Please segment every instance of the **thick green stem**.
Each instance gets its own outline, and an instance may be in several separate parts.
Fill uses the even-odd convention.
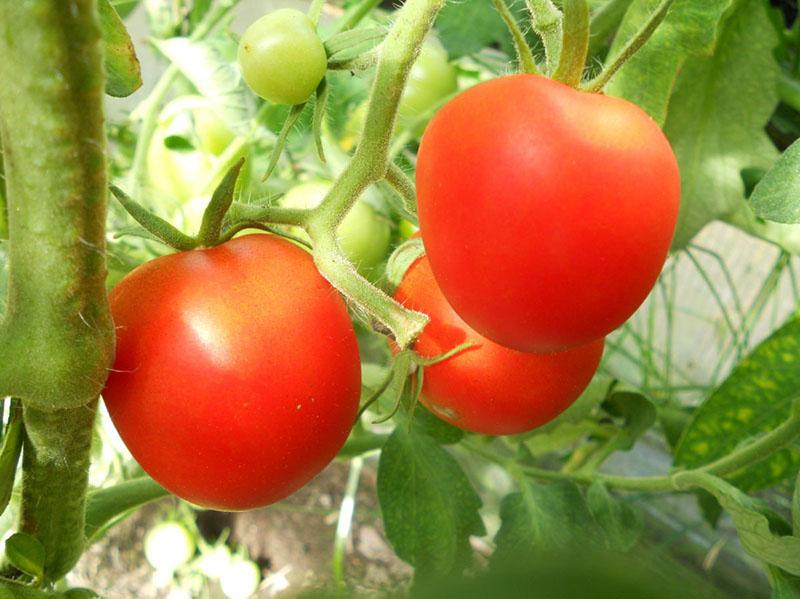
[[[346,297],[367,312],[369,316],[388,328],[401,347],[406,347],[421,331],[428,319],[425,315],[406,310],[398,303],[364,279],[346,259],[338,245],[335,234],[338,225],[361,194],[369,185],[384,178],[390,165],[389,148],[399,102],[409,71],[444,0],[408,0],[398,13],[395,23],[383,43],[380,60],[377,66],[363,133],[355,154],[332,187],[322,204],[313,210],[306,225],[314,247],[315,261],[321,273]]]
[[[7,309],[0,330],[0,396],[19,396],[26,405],[48,410],[78,407],[98,397],[113,359],[114,333],[106,295],[105,224],[107,194],[105,137],[102,106],[104,89],[101,40],[94,0],[48,1],[0,2],[0,127],[3,143],[9,217],[9,272]]]
[[[520,66],[520,70],[524,73],[533,74],[540,74],[531,50],[527,41],[514,16],[506,4],[504,0],[491,0],[494,6],[501,16],[512,37]]]
[[[564,0],[563,7],[563,29],[562,48],[558,66],[554,74],[554,78],[576,88],[581,81],[587,57],[589,41],[589,9],[587,0]]]
[[[20,518],[20,530],[37,538],[45,546],[45,581],[55,581],[67,573],[78,561],[86,545],[84,530],[85,511],[92,433],[97,401],[74,409],[44,412],[28,406],[23,409],[26,434],[23,452],[22,500]]]
[[[545,52],[545,70],[548,75],[554,73],[559,63],[561,51],[562,37],[562,14],[551,0],[526,0],[531,16],[531,24],[533,29],[542,41]]]

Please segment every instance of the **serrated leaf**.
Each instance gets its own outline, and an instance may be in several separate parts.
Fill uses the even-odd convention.
[[[726,19],[713,56],[689,59],[685,62],[676,83],[664,129],[672,145],[679,163],[682,184],[681,205],[673,247],[682,248],[709,222],[733,213],[745,206],[744,189],[741,172],[744,168],[769,168],[777,157],[777,152],[763,129],[778,102],[776,86],[779,68],[772,53],[778,41],[762,0],[740,0],[734,12]]]
[[[5,541],[5,556],[10,561],[13,566],[38,580],[42,580],[44,575],[44,565],[46,556],[44,547],[40,541],[29,534],[19,532],[14,534]]]
[[[235,62],[230,59],[230,55],[235,46],[234,41],[221,38],[204,41],[194,41],[180,37],[153,41],[159,52],[169,59],[203,96],[211,100],[217,113],[231,130],[240,135],[248,135],[251,130],[251,120],[253,112],[252,97],[243,84],[241,76]]]
[[[451,58],[455,58],[479,52],[486,46],[496,43],[510,56],[513,52],[513,41],[501,17],[492,5],[491,0],[471,0],[467,2],[457,2],[447,3],[439,13],[436,23],[439,38],[447,50]]]
[[[605,89],[608,94],[628,99],[644,109],[662,126],[666,118],[669,102],[677,76],[687,58],[693,55],[710,54],[716,41],[718,26],[725,12],[731,6],[731,0],[675,0],[666,17],[649,40],[617,73]],[[661,0],[635,0],[627,10],[607,57],[606,63],[610,64],[629,40],[637,33],[659,4]]]
[[[640,513],[631,507],[628,503],[615,498],[602,483],[595,481],[588,488],[586,500],[590,512],[603,531],[608,548],[621,551],[628,551],[636,544],[643,530],[643,520]]]
[[[795,224],[800,223],[800,141],[795,141],[782,155],[774,166],[765,174],[754,188],[750,198],[750,204],[755,214],[760,217],[771,221],[788,224]]]
[[[789,417],[792,401],[800,389],[800,318],[793,318],[764,341],[748,356],[741,361],[717,390],[698,408],[692,421],[686,429],[675,452],[674,464],[681,467],[694,468],[724,456],[755,436],[771,431]],[[754,490],[770,486],[794,474],[800,464],[800,454],[796,450],[784,449],[765,460],[731,476],[736,484],[746,490]]]
[[[800,575],[800,538],[792,536],[778,536],[770,528],[768,518],[755,509],[754,501],[734,486],[715,476],[698,472],[686,472],[675,475],[675,484],[682,489],[700,487],[713,494],[722,506],[730,515],[734,522],[741,542],[746,551],[755,557],[780,568],[796,576]]]
[[[101,31],[104,47],[104,64],[106,75],[105,91],[109,95],[117,97],[125,97],[130,95],[142,85],[141,68],[132,41],[122,20],[108,0],[99,0],[97,5]]]
[[[492,557],[492,563],[501,563],[521,555],[546,555],[550,552],[591,545],[602,545],[602,532],[587,508],[587,504],[577,486],[570,481],[536,482],[523,481],[521,485],[521,491],[508,495],[502,500],[500,510],[501,526],[495,537],[496,549]]]
[[[482,503],[458,463],[430,437],[398,427],[384,445],[378,467],[377,490],[387,537],[400,558],[414,566],[418,576],[456,573],[466,565],[470,554],[469,536],[486,534],[478,510]]]

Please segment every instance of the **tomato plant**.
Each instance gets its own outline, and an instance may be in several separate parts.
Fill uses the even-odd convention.
[[[519,352],[499,345],[476,333],[454,312],[437,286],[427,258],[423,257],[412,264],[395,292],[395,298],[407,307],[425,312],[432,319],[413,347],[423,357],[434,358],[464,343],[474,344],[456,355],[424,368],[423,385],[420,400],[437,416],[458,427],[483,434],[513,434],[528,431],[551,420],[573,403],[592,379],[603,352],[603,339],[562,352],[547,354]]]
[[[417,175],[421,229],[436,280],[450,303],[469,325],[496,342],[523,351],[549,351],[573,347],[604,336],[628,319],[649,293],[663,266],[673,235],[679,207],[680,181],[676,162],[668,141],[653,120],[634,104],[617,98],[579,92],[563,84],[530,74],[498,78],[475,86],[445,105],[427,127],[420,147]]]
[[[200,506],[230,510],[250,509],[272,503],[294,492],[327,465],[345,441],[354,420],[359,396],[359,359],[355,336],[342,301],[315,269],[307,252],[275,236],[249,235],[215,247],[161,257],[138,268],[116,286],[109,299],[118,333],[116,361],[103,395],[114,424],[134,457],[151,476],[172,492]]]
[[[279,9],[262,17],[249,26],[240,39],[238,59],[242,74],[249,87],[259,96],[277,104],[300,104],[307,100],[325,75],[327,61],[325,51],[313,24],[304,13],[293,9]]]

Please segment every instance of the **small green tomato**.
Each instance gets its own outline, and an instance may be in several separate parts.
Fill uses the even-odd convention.
[[[173,572],[193,558],[196,548],[194,540],[185,527],[175,522],[164,522],[153,527],[146,535],[144,541],[144,547],[145,555],[149,563],[158,571]]]
[[[285,8],[267,14],[250,25],[241,37],[238,52],[238,60],[243,77],[248,86],[259,96],[273,103],[293,105],[305,102],[314,91],[324,76],[327,69],[327,58],[325,50],[312,22],[305,14],[297,10]]]
[[[390,242],[391,228],[388,220],[382,216],[367,202],[358,200],[342,221],[337,232],[340,247],[349,260],[355,264],[359,271],[366,276],[370,275],[385,257]],[[292,208],[313,208],[320,204],[331,187],[330,183],[322,181],[301,183],[285,194],[281,200],[281,206]],[[293,230],[293,233],[305,239],[309,239],[303,230]]]
[[[261,573],[259,567],[254,562],[242,558],[234,557],[222,573],[219,579],[220,586],[225,596],[231,599],[246,599],[252,596],[258,589],[259,584],[261,580]]]

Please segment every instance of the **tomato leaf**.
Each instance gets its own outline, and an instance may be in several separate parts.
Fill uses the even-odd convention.
[[[521,491],[508,495],[502,500],[500,509],[501,525],[495,537],[496,549],[492,557],[492,564],[513,560],[516,555],[547,555],[550,551],[567,550],[572,548],[603,545],[603,533],[591,514],[579,489],[574,483],[567,481],[554,481],[548,483],[521,481]]]
[[[772,599],[795,599],[800,596],[800,577],[790,575],[781,569],[770,564],[767,564],[766,571],[773,592]]]
[[[419,404],[414,411],[412,427],[414,431],[429,436],[438,443],[443,444],[451,444],[459,442],[464,436],[464,431],[446,422],[435,416],[427,409],[423,406]]]
[[[471,552],[468,536],[486,534],[479,512],[481,502],[458,463],[429,436],[413,431],[408,434],[401,425],[392,434],[383,447],[378,467],[377,490],[387,536],[399,557],[414,566],[419,577],[455,573],[465,567]]]
[[[751,206],[756,215],[762,218],[781,223],[793,224],[800,223],[800,142],[795,142],[785,151],[778,161],[764,176],[755,187],[750,198]]]
[[[628,551],[635,545],[641,535],[644,525],[641,514],[626,502],[614,497],[601,482],[595,481],[589,486],[586,499],[589,510],[595,520],[603,530],[608,548],[621,551]]]
[[[125,97],[130,95],[142,85],[142,81],[140,65],[131,39],[122,20],[108,0],[98,0],[98,11],[102,36],[104,44],[106,80],[105,90],[108,95],[119,97]]]
[[[617,445],[619,449],[628,450],[633,447],[637,439],[655,423],[657,413],[654,405],[643,395],[639,393],[624,391],[620,391],[612,394],[603,404],[604,410],[613,416],[624,419],[624,427],[619,431]]]
[[[685,489],[700,487],[713,494],[724,508],[731,516],[737,529],[742,545],[748,553],[795,576],[800,575],[800,537],[776,535],[770,528],[768,518],[757,510],[755,502],[739,489],[721,479],[709,474],[700,472],[683,472],[675,475],[675,483],[678,488]]]
[[[44,545],[36,538],[26,533],[19,532],[14,534],[5,541],[5,553],[6,557],[14,567],[31,576],[38,580],[42,580],[44,575],[44,565],[46,557]]]
[[[677,80],[665,126],[665,131],[674,149],[680,168],[682,183],[681,207],[673,247],[683,248],[703,226],[712,220],[729,215],[746,206],[741,171],[745,168],[761,167],[769,168],[777,157],[777,152],[763,129],[777,105],[776,87],[779,68],[772,53],[779,41],[761,0],[739,0],[736,9],[725,22],[713,56],[694,58],[686,61]]]
[[[129,515],[140,506],[168,495],[168,492],[149,477],[145,476],[129,480],[107,488],[95,490],[89,493],[87,500],[85,527],[85,535],[90,543],[97,540],[112,526]]]
[[[201,94],[212,102],[216,112],[230,129],[240,135],[249,135],[251,131],[251,119],[254,112],[253,95],[244,85],[233,58],[236,48],[232,39],[216,38],[200,42],[178,37],[169,39],[153,41],[157,50],[173,63]]]
[[[693,419],[684,432],[675,452],[674,461],[675,466],[694,468],[724,456],[754,436],[768,432],[786,420],[790,412],[792,398],[796,396],[800,387],[800,318],[794,318],[781,327],[738,364],[724,382],[697,410]],[[800,463],[800,451],[784,449],[766,460],[732,476],[735,483],[746,490],[760,489],[782,481],[796,472]]]
[[[608,94],[626,98],[642,107],[658,122],[663,125],[676,78],[687,58],[693,55],[711,54],[717,37],[719,23],[732,0],[707,0],[701,3],[694,0],[675,0],[667,16],[649,40],[620,70],[605,88]],[[606,64],[612,64],[618,53],[637,33],[659,4],[661,0],[639,0],[632,3],[625,15],[607,57]]]
[[[479,52],[485,46],[497,43],[506,54],[510,56],[515,52],[511,36],[499,13],[493,8],[491,0],[472,0],[464,3],[447,3],[440,12],[436,23],[439,37],[451,58],[455,58],[466,55]]]

